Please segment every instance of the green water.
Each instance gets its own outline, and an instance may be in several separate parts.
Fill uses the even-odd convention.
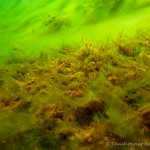
[[[83,38],[90,42],[97,41],[105,41],[107,38],[116,36],[120,32],[133,35],[137,30],[145,29],[150,26],[150,1],[148,0],[93,0],[75,0],[77,1],[69,0],[12,0],[1,0],[0,3],[0,62],[2,63],[11,57],[12,50],[17,50],[23,55],[29,57],[38,55],[42,51],[53,51],[54,54],[56,49],[60,49],[63,45],[68,44],[73,46],[82,44],[82,38]]]

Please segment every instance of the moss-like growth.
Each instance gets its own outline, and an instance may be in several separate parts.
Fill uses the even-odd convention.
[[[149,119],[150,115],[149,105],[150,101],[150,67],[149,58],[150,38],[148,34],[143,33],[131,38],[123,36],[108,42],[107,44],[98,44],[88,43],[83,40],[84,46],[79,49],[70,48],[62,53],[59,58],[52,60],[45,56],[34,60],[33,63],[23,62],[20,64],[16,63],[7,68],[1,68],[0,81],[0,104],[1,114],[0,118],[1,124],[0,131],[0,147],[7,150],[11,148],[23,150],[26,149],[36,149],[40,150],[51,149],[95,149],[99,146],[107,150],[106,142],[145,142],[150,139],[149,135],[150,125]],[[123,147],[129,149],[132,147]]]

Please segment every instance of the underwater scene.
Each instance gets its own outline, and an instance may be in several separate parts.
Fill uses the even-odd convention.
[[[0,150],[150,150],[150,0],[0,0]]]

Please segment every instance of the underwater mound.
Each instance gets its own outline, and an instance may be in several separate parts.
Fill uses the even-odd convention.
[[[1,150],[7,150],[11,149],[18,150],[74,150],[78,149],[82,150],[117,149],[124,149],[128,150],[133,149],[142,150],[149,149],[150,133],[150,35],[142,32],[133,37],[131,37],[120,34],[117,39],[109,40],[105,43],[92,43],[86,42],[83,38],[83,47],[77,48],[67,46],[58,53],[58,57],[52,60],[48,53],[44,53],[38,58],[23,61],[19,63],[12,59],[10,65],[0,68],[0,119],[1,123],[0,130],[0,146]]]

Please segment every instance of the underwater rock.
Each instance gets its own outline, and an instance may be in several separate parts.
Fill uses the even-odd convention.
[[[60,132],[59,133],[59,137],[62,139],[66,139],[70,136],[73,135],[73,131],[68,130],[64,130]]]
[[[145,125],[146,126],[150,129],[150,110],[148,111],[147,111],[142,114],[142,118],[143,122]]]
[[[81,125],[85,125],[91,122],[94,115],[99,112],[103,113],[105,112],[104,105],[101,101],[92,100],[90,101],[83,106],[77,108],[76,112],[75,110],[75,115],[77,123],[79,123]]]
[[[148,128],[150,131],[150,106],[148,105],[149,106],[144,106],[138,110],[138,113],[141,118],[141,120],[142,124]]]

